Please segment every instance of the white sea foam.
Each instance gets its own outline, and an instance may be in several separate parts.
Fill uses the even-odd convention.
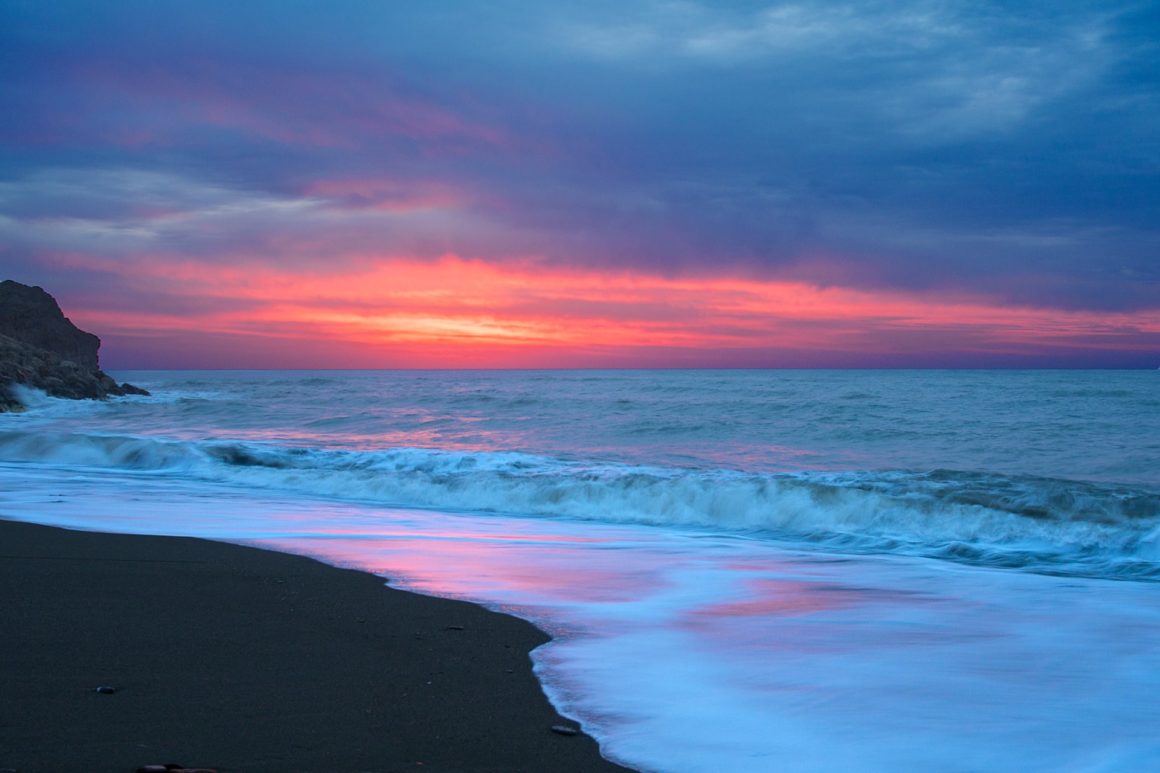
[[[21,384],[12,384],[7,386],[9,393],[26,408],[40,408],[51,404],[52,400],[44,391]]]
[[[838,550],[922,555],[971,563],[1096,576],[1160,579],[1160,495],[1147,491],[1048,479],[947,471],[858,473],[772,474],[570,462],[520,453],[443,451],[409,448],[362,451],[322,450],[236,442],[159,440],[145,437],[27,431],[0,432],[0,460],[183,475],[205,480],[390,505],[712,529],[770,538],[803,540]]]

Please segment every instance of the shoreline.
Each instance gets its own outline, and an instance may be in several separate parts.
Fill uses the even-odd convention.
[[[199,539],[85,532],[0,519],[0,608],[5,611],[8,645],[0,664],[0,766],[21,771],[132,771],[141,766],[173,763],[231,773],[277,771],[629,771],[601,757],[595,741],[582,733],[569,737],[552,731],[553,725],[579,726],[555,712],[534,676],[529,652],[550,638],[530,623],[465,602],[420,595],[388,587],[383,578],[294,555]],[[116,688],[112,695],[96,692],[105,685]]]

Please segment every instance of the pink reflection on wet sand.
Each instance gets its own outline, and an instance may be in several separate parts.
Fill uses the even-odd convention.
[[[690,610],[688,617],[689,624],[694,626],[708,618],[781,617],[802,615],[849,607],[862,598],[863,593],[805,582],[779,579],[753,579],[744,584],[747,597],[739,600],[707,605]]]
[[[343,534],[355,534],[357,530],[337,528],[333,539],[306,537],[266,544],[286,550],[324,557],[328,562],[372,572],[396,581],[405,588],[432,595],[472,599],[498,592],[509,604],[542,607],[577,604],[630,602],[664,588],[663,577],[646,569],[623,565],[620,551],[603,547],[600,539],[554,534],[547,538],[499,532],[418,533],[405,527],[390,533],[344,539]]]

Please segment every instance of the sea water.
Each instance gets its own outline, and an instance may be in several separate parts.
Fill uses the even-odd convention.
[[[647,771],[978,770],[1160,770],[1160,373],[1139,371],[658,371],[202,372],[118,373],[155,394],[100,403],[58,401],[27,392],[28,413],[0,416],[0,516],[86,529],[198,536],[273,547],[379,573],[401,588],[476,601],[533,620],[555,638],[534,653],[536,670],[551,700],[598,739],[607,757]]]

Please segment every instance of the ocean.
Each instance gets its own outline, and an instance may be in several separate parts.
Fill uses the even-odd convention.
[[[0,416],[0,517],[92,530],[194,536],[264,546],[378,573],[397,587],[473,601],[532,620],[555,638],[533,654],[537,673],[551,701],[599,740],[606,757],[647,771],[1107,771],[1160,769],[1160,375],[1147,371],[694,371],[149,371],[116,373],[154,394],[99,402],[61,401],[26,392],[29,412]]]

